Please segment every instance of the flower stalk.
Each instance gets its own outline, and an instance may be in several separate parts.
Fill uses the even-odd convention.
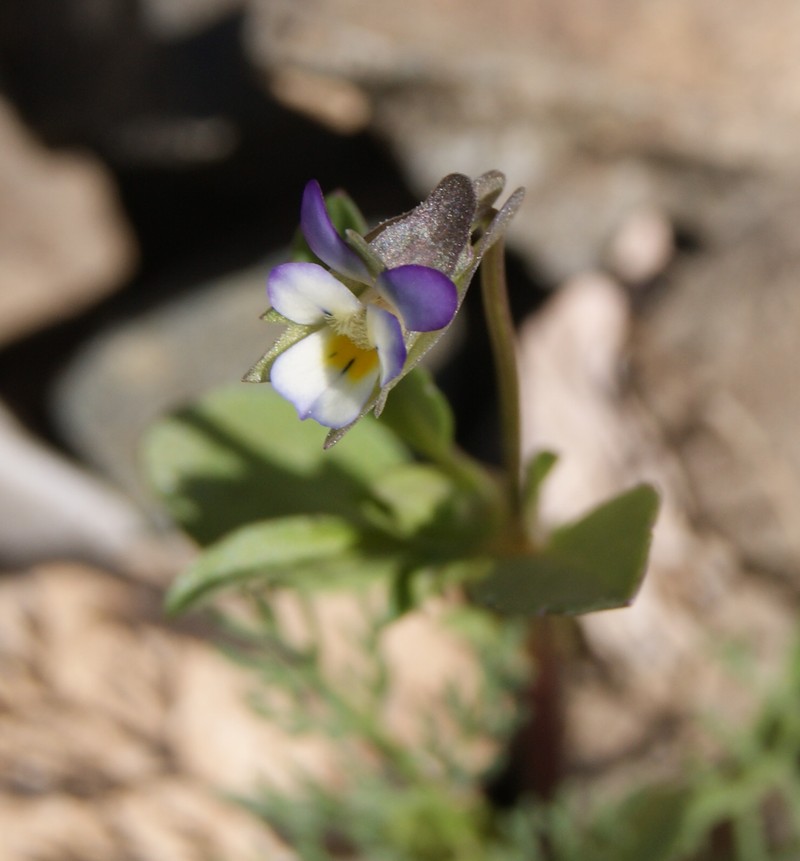
[[[518,371],[513,322],[508,297],[505,272],[504,245],[501,237],[486,252],[481,265],[481,282],[483,305],[491,346],[494,357],[499,399],[505,480],[509,511],[514,522],[519,523],[522,505],[521,470],[521,415]]]

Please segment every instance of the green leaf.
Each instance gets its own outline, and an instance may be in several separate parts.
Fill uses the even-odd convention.
[[[410,460],[410,455],[389,430],[370,418],[364,419],[338,447],[325,453],[322,448],[326,430],[313,422],[300,422],[293,407],[268,387],[253,387],[242,384],[213,392],[193,406],[161,421],[151,429],[144,442],[144,462],[152,483],[173,518],[201,544],[211,543],[227,532],[249,522],[296,514],[329,513],[358,523],[367,498],[371,497],[371,485],[389,470]]]
[[[471,593],[475,600],[500,612],[517,615],[533,615],[547,613],[577,614],[627,605],[636,593],[645,570],[652,532],[659,502],[657,492],[650,485],[640,485],[601,505],[579,520],[553,531],[548,544],[542,552],[486,561],[487,575],[473,585]]]
[[[558,461],[558,457],[555,453],[548,451],[540,451],[526,465],[523,483],[523,518],[529,532],[532,537],[538,538],[539,528],[539,505],[542,485]]]
[[[612,807],[590,828],[583,841],[583,852],[585,857],[603,861],[668,861],[684,854],[678,852],[684,834],[687,815],[692,801],[690,793],[680,785],[655,785],[636,792],[622,802]]]
[[[375,499],[381,506],[379,514],[382,526],[404,540],[408,540],[422,531],[433,527],[433,531],[440,532],[436,527],[441,516],[451,512],[456,493],[456,487],[448,477],[436,468],[426,464],[412,463],[388,471],[375,486]]]
[[[331,579],[344,570],[351,574],[354,568],[353,560],[361,535],[354,526],[341,518],[328,515],[299,515],[253,523],[232,532],[209,548],[175,580],[167,596],[167,608],[170,613],[182,612],[212,591],[258,579],[274,585],[291,582],[299,587],[311,576],[316,581]]]
[[[411,463],[387,471],[374,486],[375,507],[371,508],[370,522],[387,535],[393,536],[400,543],[405,558],[415,565],[429,566],[468,556],[487,540],[494,524],[479,499],[441,470],[428,464]]]
[[[448,402],[435,384],[430,373],[422,368],[416,368],[410,372],[394,387],[381,415],[381,421],[386,424],[407,444],[417,453],[436,462],[447,455],[453,444],[454,434],[454,420]]]

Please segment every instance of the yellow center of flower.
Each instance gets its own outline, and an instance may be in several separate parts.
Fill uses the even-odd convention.
[[[362,349],[345,335],[339,334],[333,337],[325,356],[325,363],[339,375],[346,375],[354,382],[360,380],[375,369],[378,364],[378,355],[376,349]]]
[[[362,307],[359,311],[343,316],[328,316],[326,322],[337,334],[346,336],[351,341],[361,350],[371,350],[374,346],[370,341],[367,330],[366,309]]]

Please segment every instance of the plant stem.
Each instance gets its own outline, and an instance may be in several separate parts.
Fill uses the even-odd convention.
[[[533,676],[523,694],[524,708],[528,714],[510,743],[508,767],[495,788],[499,790],[498,799],[506,792],[514,803],[528,793],[540,798],[552,798],[560,782],[563,756],[563,638],[556,620],[544,618],[531,621],[527,646],[534,668]],[[481,281],[484,311],[494,358],[498,387],[506,487],[511,520],[508,533],[511,543],[527,543],[522,514],[521,417],[519,379],[513,321],[511,314],[506,283],[503,241],[498,241],[485,253],[481,267]]]
[[[513,324],[508,297],[505,272],[504,244],[501,238],[486,251],[481,264],[481,281],[483,304],[494,360],[498,386],[506,486],[510,508],[514,520],[518,521],[521,508],[521,420],[518,373]]]

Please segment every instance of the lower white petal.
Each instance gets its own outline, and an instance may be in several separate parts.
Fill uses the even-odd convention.
[[[325,328],[311,334],[288,349],[275,360],[270,372],[270,380],[275,390],[294,405],[301,419],[311,418],[328,427],[335,428],[343,427],[358,418],[377,382],[380,366],[376,355],[357,350],[348,339]],[[350,361],[349,356],[356,352],[362,358],[357,362]],[[344,359],[336,353],[344,348]]]
[[[373,391],[378,378],[378,370],[376,365],[376,369],[356,382],[349,381],[346,375],[342,375],[333,382],[322,394],[314,405],[309,415],[322,425],[332,428],[339,428],[344,427],[359,418],[364,407]]]

